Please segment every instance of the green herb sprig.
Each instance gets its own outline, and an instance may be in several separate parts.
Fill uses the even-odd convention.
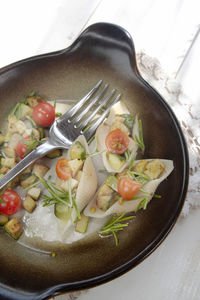
[[[144,154],[145,148],[143,137],[142,122],[141,120],[138,121],[139,127],[139,136],[135,135],[134,136],[136,142],[138,146],[142,151]]]
[[[124,228],[128,226],[128,224],[126,223],[122,223],[124,222],[131,219],[135,218],[135,216],[132,216],[124,217],[126,213],[123,213],[119,216],[115,215],[113,216],[107,221],[99,232],[99,234],[104,236],[105,235],[113,234],[115,241],[116,246],[118,246],[119,243],[118,240],[116,233],[117,232],[123,230]]]

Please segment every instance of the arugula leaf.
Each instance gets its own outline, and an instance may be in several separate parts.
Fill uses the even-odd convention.
[[[123,115],[119,115],[124,118],[125,118],[124,123],[126,126],[127,128],[131,130],[133,127],[134,122],[135,118],[130,114],[121,114]]]

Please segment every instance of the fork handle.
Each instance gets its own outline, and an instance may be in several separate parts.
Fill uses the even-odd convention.
[[[12,180],[20,173],[30,165],[38,159],[42,157],[49,152],[54,149],[58,148],[58,146],[51,144],[48,139],[48,141],[47,141],[39,146],[29,154],[23,159],[13,168],[0,179],[0,189],[1,189]]]

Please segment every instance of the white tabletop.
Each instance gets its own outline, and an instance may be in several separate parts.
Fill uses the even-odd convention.
[[[199,76],[200,64],[199,53],[200,49],[199,22],[199,13],[198,0],[170,0],[166,1],[152,0],[141,1],[129,0],[109,0],[85,0],[79,1],[59,0],[55,1],[47,0],[32,0],[28,1],[22,0],[15,1],[10,0],[2,1],[0,3],[0,35],[1,39],[0,58],[0,67],[30,56],[62,49],[70,45],[83,29],[89,25],[98,22],[110,22],[120,25],[129,31],[133,38],[137,52],[143,50],[149,55],[155,57],[160,61],[163,68],[172,78],[176,78],[182,85],[185,95],[191,99],[191,105],[200,102],[200,91]],[[113,300],[130,299],[145,300],[149,299],[158,300],[200,299],[200,211],[198,207],[191,209],[187,217],[179,219],[172,231],[158,249],[139,265],[124,275],[110,282],[82,293],[79,297],[76,293],[70,297],[66,295],[56,297],[56,300],[67,299],[94,300],[107,299]]]

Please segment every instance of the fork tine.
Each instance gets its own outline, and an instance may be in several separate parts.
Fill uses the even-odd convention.
[[[115,90],[114,88],[111,92],[100,104],[91,114],[85,121],[81,123],[80,128],[81,129],[83,129],[93,118],[105,104],[109,102],[110,98],[111,99],[115,92]]]
[[[97,128],[102,122],[105,118],[106,116],[109,112],[111,108],[120,98],[121,94],[118,94],[114,99],[112,102],[103,113],[95,122],[84,134],[87,140],[89,140],[96,130]]]
[[[103,88],[98,94],[87,106],[82,112],[80,112],[78,116],[73,119],[73,122],[76,123],[80,121],[81,121],[81,120],[90,109],[101,97],[105,92],[107,90],[108,86],[108,84],[105,84],[105,86]],[[78,114],[78,111],[77,112]]]
[[[78,110],[78,109],[82,107],[89,98],[94,94],[101,84],[102,82],[102,80],[100,80],[88,93],[70,109],[66,112],[67,113],[63,115],[66,119],[66,115],[68,117],[72,117]]]

